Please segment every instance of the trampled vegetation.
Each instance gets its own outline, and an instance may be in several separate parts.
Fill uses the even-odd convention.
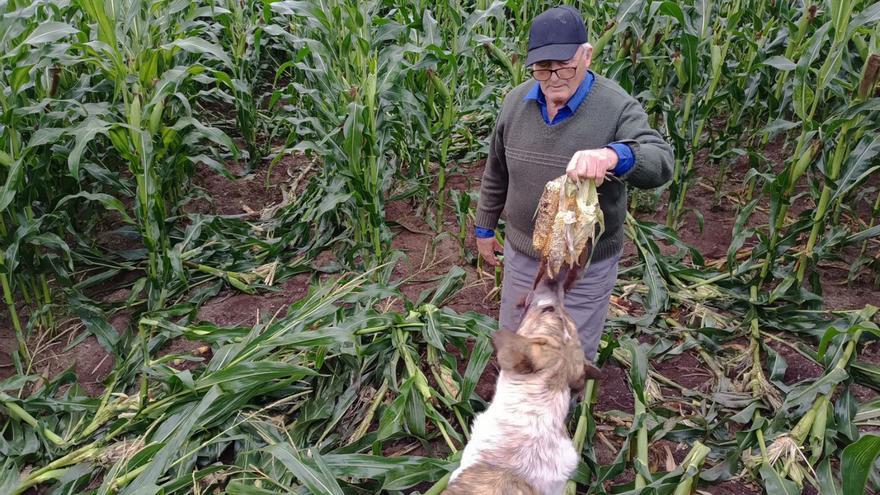
[[[530,19],[552,4],[542,1],[407,2],[335,0],[274,1],[8,0],[0,4],[0,280],[6,307],[0,338],[0,493],[313,493],[317,494],[438,493],[468,437],[469,422],[491,397],[494,370],[490,340],[500,275],[473,258],[471,233],[480,165],[502,96],[529,75],[521,63]],[[880,4],[869,1],[683,1],[575,2],[587,20],[595,55],[592,67],[637,96],[676,152],[675,179],[663,190],[633,193],[627,250],[599,358],[608,379],[587,385],[593,397],[573,411],[570,430],[583,434],[583,458],[569,493],[860,493],[880,483],[874,464],[880,449],[880,367],[876,347],[880,277]],[[219,195],[259,182],[238,195],[272,190],[275,195],[256,208],[224,210]],[[223,322],[205,313],[246,296],[241,318]],[[452,256],[428,269],[431,253],[445,244]],[[281,297],[284,310],[258,313],[262,301]],[[836,294],[854,287],[864,295],[840,306]],[[74,353],[69,368],[51,370],[47,362]],[[90,384],[83,381],[84,368],[107,371]]]

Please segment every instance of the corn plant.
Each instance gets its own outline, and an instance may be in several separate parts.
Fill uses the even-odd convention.
[[[339,4],[325,11],[319,3],[298,5],[296,9],[284,7],[282,19],[308,19],[309,32],[303,34],[312,36],[294,48],[306,50],[311,64],[300,63],[295,65],[311,83],[320,89],[310,95],[310,106],[315,112],[333,120],[333,142],[325,159],[327,169],[343,175],[350,184],[351,192],[358,206],[358,217],[355,223],[356,241],[381,259],[387,246],[388,236],[384,221],[384,194],[388,187],[387,180],[391,171],[385,152],[387,144],[379,118],[390,102],[382,99],[397,74],[386,55],[398,53],[394,49],[379,50],[379,46],[372,41],[372,29],[376,6],[366,4],[359,6]],[[336,95],[335,100],[327,100],[325,95]]]
[[[240,2],[229,0],[220,6],[214,7],[215,19],[222,29],[217,36],[224,44],[232,64],[229,68],[230,74],[222,71],[215,72],[215,77],[231,92],[235,107],[236,129],[245,143],[248,155],[248,170],[254,168],[266,154],[267,144],[259,142],[257,134],[260,126],[256,94],[257,74],[261,67],[263,29],[261,25],[269,21],[269,12],[263,9],[261,3],[253,2],[246,5]]]

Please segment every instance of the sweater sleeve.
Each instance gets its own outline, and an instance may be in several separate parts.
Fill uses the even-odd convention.
[[[660,134],[649,126],[647,116],[641,105],[634,98],[630,98],[618,118],[616,136],[616,141],[629,145],[632,150],[635,160],[634,165],[626,172],[620,176],[621,180],[627,181],[635,187],[646,189],[658,187],[666,183],[671,179],[673,167],[673,150]]]
[[[508,172],[503,141],[503,133],[504,127],[503,118],[499,118],[490,140],[488,156],[482,178],[475,220],[476,226],[491,229],[495,228],[505,205],[508,187]]]

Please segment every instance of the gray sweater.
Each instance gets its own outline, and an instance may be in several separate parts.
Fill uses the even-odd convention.
[[[494,229],[502,212],[506,213],[505,237],[515,249],[534,258],[540,257],[532,245],[535,212],[545,184],[563,174],[573,154],[578,150],[601,148],[612,142],[623,142],[631,147],[636,162],[626,173],[616,178],[607,178],[598,189],[605,222],[605,231],[594,250],[592,259],[596,261],[616,255],[622,250],[627,203],[626,182],[640,188],[654,188],[662,185],[671,179],[673,160],[672,150],[659,133],[649,127],[646,114],[639,103],[616,83],[597,74],[595,81],[585,100],[571,117],[552,126],[545,124],[536,102],[522,100],[535,81],[529,80],[512,89],[505,97],[490,143],[488,159],[483,174],[476,217],[476,226]]]

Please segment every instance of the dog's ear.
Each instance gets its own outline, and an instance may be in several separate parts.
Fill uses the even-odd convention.
[[[569,374],[569,386],[573,391],[578,392],[582,391],[584,389],[586,380],[591,379],[595,380],[601,378],[601,371],[596,366],[586,360],[582,366],[575,365],[577,370]]]
[[[493,343],[496,350],[497,358],[500,368],[505,371],[510,371],[520,374],[530,374],[545,368],[553,362],[554,358],[549,355],[553,350],[546,339],[541,337],[528,338],[506,329],[498,329],[493,336]]]
[[[527,339],[509,330],[500,327],[493,335],[493,344],[496,350],[497,358],[500,368],[505,371],[512,371],[521,374],[526,374],[534,372],[534,366],[529,356],[529,352]]]
[[[585,377],[582,372],[580,373],[573,373],[569,375],[569,381],[568,385],[571,390],[576,393],[580,393],[585,387]]]
[[[602,371],[589,361],[588,360],[584,365],[585,377],[588,379],[592,379],[597,380],[602,377]]]

